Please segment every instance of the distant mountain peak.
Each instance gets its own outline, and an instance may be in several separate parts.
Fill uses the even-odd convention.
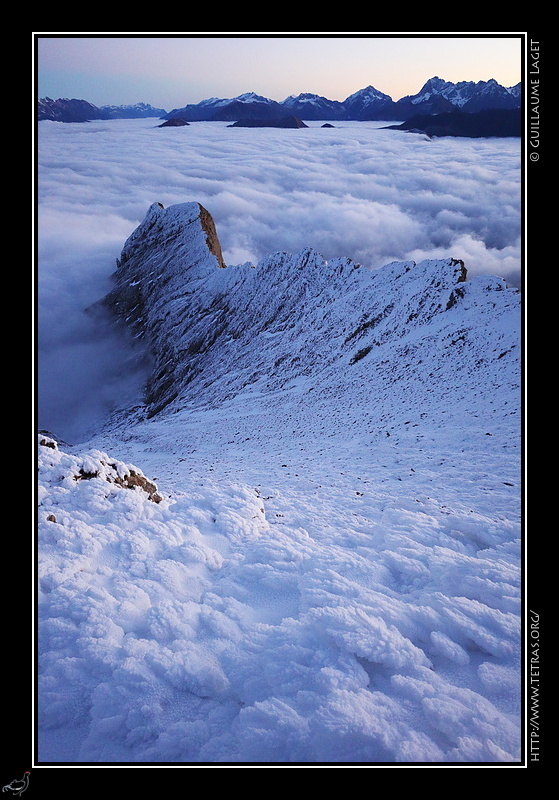
[[[290,95],[282,102],[287,103],[295,101],[311,101],[321,99],[325,99],[315,93],[305,92],[297,95]]]
[[[392,98],[388,95],[380,91],[373,86],[369,85],[347,97],[345,102],[352,101],[359,98],[374,98],[391,100]]]
[[[254,92],[247,92],[239,95],[234,99],[240,102],[265,102],[263,103],[271,102],[269,98],[259,95]]]
[[[438,76],[434,76],[429,78],[424,85],[423,89],[428,86],[434,89],[440,89],[446,86],[451,84],[444,79],[443,79]]]

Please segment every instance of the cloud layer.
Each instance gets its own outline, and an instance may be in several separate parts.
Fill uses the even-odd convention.
[[[227,264],[258,260],[276,249],[294,252],[310,245],[327,258],[347,256],[374,270],[393,260],[449,256],[463,258],[470,274],[497,274],[518,286],[521,260],[521,180],[519,140],[428,139],[424,137],[378,129],[378,123],[348,123],[332,129],[310,128],[305,130],[231,129],[221,123],[199,123],[183,128],[158,129],[156,120],[124,120],[83,125],[40,123],[38,138],[38,281],[40,426],[66,428],[67,436],[79,435],[87,418],[104,413],[122,397],[119,376],[129,372],[131,355],[120,341],[118,349],[109,331],[102,332],[82,311],[105,294],[124,240],[143,218],[151,202],[172,203],[197,200],[213,215]],[[138,375],[129,388],[138,387]]]

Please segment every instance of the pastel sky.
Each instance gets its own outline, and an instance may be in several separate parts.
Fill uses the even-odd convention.
[[[144,102],[169,110],[212,97],[234,97],[249,90],[278,101],[302,92],[313,92],[334,100],[341,100],[370,84],[396,100],[408,94],[415,94],[430,77],[437,76],[452,82],[488,80],[493,78],[506,87],[517,84],[522,78],[523,33],[423,34],[329,34],[250,34],[246,36],[205,34],[178,37],[173,34],[151,34],[130,37],[110,34],[52,35],[33,32],[38,96],[80,98],[97,105]]]

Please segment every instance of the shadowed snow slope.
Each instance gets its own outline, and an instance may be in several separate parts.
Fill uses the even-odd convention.
[[[45,762],[138,763],[494,763],[520,760],[520,599],[519,294],[497,277],[468,278],[463,263],[455,259],[394,263],[373,272],[343,258],[327,262],[315,251],[270,254],[257,265],[225,266],[209,214],[195,202],[164,208],[155,203],[125,245],[115,275],[115,287],[105,302],[147,348],[154,363],[145,402],[119,412],[80,452],[42,436],[39,487],[40,760]],[[157,483],[157,504],[143,488],[121,480],[132,473]]]

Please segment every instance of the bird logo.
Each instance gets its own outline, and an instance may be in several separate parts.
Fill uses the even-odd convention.
[[[29,771],[26,771],[22,779],[18,780],[16,779],[2,787],[2,792],[11,791],[14,796],[18,796],[22,794],[27,788],[29,784],[29,778],[30,774]]]

